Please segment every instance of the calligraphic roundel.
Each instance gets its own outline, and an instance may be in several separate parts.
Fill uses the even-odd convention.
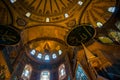
[[[12,45],[17,44],[20,40],[20,36],[18,32],[14,29],[9,26],[4,25],[0,25],[0,45]]]
[[[82,44],[80,43],[86,43],[87,42],[94,37],[95,33],[95,29],[91,26],[87,25],[79,25],[76,27],[71,31],[70,32],[67,37],[67,43],[71,46],[78,46]]]

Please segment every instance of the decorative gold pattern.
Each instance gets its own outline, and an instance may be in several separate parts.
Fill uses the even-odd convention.
[[[92,0],[86,8],[86,10],[84,10],[84,13],[81,19],[80,18],[80,23],[83,23],[90,24],[95,27],[97,27],[97,22],[101,22],[102,24],[106,23],[106,22],[112,15],[112,13],[108,11],[109,6],[110,7],[114,7],[116,4],[116,0],[108,1],[110,0],[101,0],[103,1],[99,0]]]
[[[9,11],[5,4],[2,4],[2,2],[0,2],[0,24],[6,25],[7,24],[11,24],[12,22],[12,16],[11,16]]]
[[[69,16],[73,14],[72,8],[77,4],[78,0],[18,0],[12,5],[15,7],[16,11],[20,12],[19,13],[24,15],[28,12],[32,13],[31,14],[29,18],[34,21],[43,22],[47,21],[46,20],[46,18],[50,18],[50,22],[60,21],[64,19],[65,19],[64,13],[65,14],[66,12]]]

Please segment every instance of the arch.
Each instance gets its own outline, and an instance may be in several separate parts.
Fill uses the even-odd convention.
[[[54,52],[54,54],[52,54],[52,58],[55,59],[57,58],[57,56]]]
[[[63,64],[62,63],[59,67],[58,72],[59,76],[59,80],[63,80],[66,76],[66,74],[65,65]]]
[[[50,56],[49,55],[45,55],[45,60],[49,61],[50,60]]]
[[[24,80],[30,80],[31,72],[32,74],[32,69],[31,65],[26,64],[22,73],[21,78]]]
[[[31,50],[30,53],[31,55],[35,55],[36,51],[35,49]]]
[[[46,70],[43,70],[40,75],[40,80],[50,80],[50,71]]]

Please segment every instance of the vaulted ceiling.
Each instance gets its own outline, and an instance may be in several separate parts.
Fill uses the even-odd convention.
[[[107,56],[110,61],[114,64],[115,62],[119,60],[119,49],[120,49],[119,45],[119,41],[109,38],[112,40],[112,44],[104,44],[104,42],[102,42],[98,41],[99,37],[108,37],[110,35],[108,35],[111,30],[120,32],[120,31],[115,25],[116,22],[120,20],[120,14],[119,16],[120,8],[119,10],[120,4],[120,0],[1,0],[0,3],[0,24],[4,25],[8,25],[11,27],[13,27],[20,33],[23,44],[29,44],[30,49],[34,48],[39,51],[39,49],[43,51],[41,47],[43,45],[49,44],[50,47],[55,48],[59,45],[64,49],[64,47],[60,45],[63,44],[72,48],[74,47],[67,45],[66,40],[66,38],[69,32],[78,25],[86,24],[91,26],[96,30],[96,34],[95,37],[86,44],[91,51],[97,53],[100,51],[106,56]],[[108,10],[110,7],[116,7],[114,12]],[[81,46],[77,46],[81,53],[82,49]],[[57,41],[59,43],[57,43],[53,41]],[[78,59],[80,55],[81,54],[79,54]]]

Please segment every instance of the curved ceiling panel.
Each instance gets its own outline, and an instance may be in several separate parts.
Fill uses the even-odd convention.
[[[68,30],[64,28],[59,27],[56,29],[57,26],[37,26],[29,28],[28,28],[22,31],[21,35],[22,41],[23,39],[23,44],[25,44],[31,41],[38,39],[38,40],[41,39],[45,38],[44,39],[46,38],[47,39],[51,38],[49,39],[53,38],[51,39],[55,38],[53,39],[59,39],[63,41],[65,40],[65,37]]]
[[[59,61],[60,58],[64,58],[63,57],[67,52],[66,53],[67,49],[67,46],[60,43],[56,41],[52,40],[42,40],[40,41],[36,41],[32,43],[26,45],[27,47],[26,46],[27,54],[28,56],[35,61],[39,62],[37,63],[42,63],[47,61],[51,61],[49,62],[53,63],[57,61]]]
[[[67,12],[75,5],[78,0],[18,0],[19,4],[20,2],[21,4],[24,8],[28,10],[34,14],[42,16],[53,16],[62,14]]]
[[[12,23],[12,18],[10,10],[9,11],[8,6],[5,5],[7,4],[3,4],[0,0],[0,24],[7,25]]]
[[[29,44],[28,44],[30,49],[29,50],[35,49],[36,50],[43,53],[45,49],[48,50],[52,51],[51,52],[60,50],[64,50],[65,51],[64,49],[66,49],[66,46],[56,41],[50,40],[42,40],[40,41],[36,41]]]
[[[17,11],[21,14],[25,16],[30,18],[31,20],[41,22],[50,22],[48,21],[53,22],[60,21],[65,19],[65,16],[72,15],[73,11],[71,9],[77,4],[78,0],[16,0],[18,1],[14,2],[13,6],[15,7],[16,11]]]
[[[110,19],[110,18],[114,12],[115,8],[114,8],[116,5],[116,0],[111,0],[113,1],[109,0],[101,0],[103,1],[99,0],[92,0],[86,8],[81,19],[80,18],[80,23],[83,23],[93,25],[95,27],[99,27],[103,26],[104,23],[106,23],[106,21]]]

